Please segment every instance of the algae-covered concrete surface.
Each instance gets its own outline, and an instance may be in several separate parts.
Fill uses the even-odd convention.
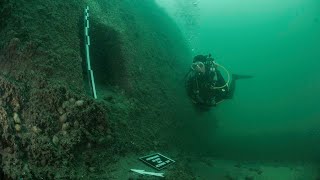
[[[182,62],[190,60],[190,54],[180,33],[173,22],[151,1],[85,1],[78,0],[58,1],[37,0],[33,1],[17,0],[1,0],[0,6],[0,135],[1,179],[119,179],[111,174],[120,158],[129,153],[140,155],[169,147],[168,139],[173,137],[174,128],[192,112],[183,91],[183,76],[187,69]],[[83,51],[83,10],[87,4],[90,8],[92,65],[96,78],[98,97],[95,101],[86,90],[86,75]],[[188,173],[173,168],[171,178],[176,177],[193,177]]]
[[[75,178],[87,172],[78,170],[85,166],[86,161],[91,161],[86,152],[89,146],[98,142],[102,144],[111,144],[111,139],[105,139],[110,130],[108,115],[103,104],[99,104],[86,96],[83,88],[78,28],[79,14],[83,11],[76,1],[61,2],[39,1],[1,1],[1,25],[0,36],[1,42],[0,65],[1,69],[0,86],[1,159],[2,179],[48,179]],[[84,160],[78,161],[80,154]],[[104,138],[107,142],[103,142]]]

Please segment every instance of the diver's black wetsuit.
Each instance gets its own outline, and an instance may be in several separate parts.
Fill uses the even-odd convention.
[[[198,74],[194,73],[188,80],[186,83],[187,92],[194,102],[197,103],[210,106],[214,105],[225,99],[228,99],[232,97],[233,91],[231,94],[230,89],[228,86],[220,89],[215,89],[212,87],[219,87],[225,85],[226,83],[222,76],[220,71],[216,69],[215,73],[213,72],[202,74]],[[216,76],[217,76],[216,80],[214,80],[215,75]]]
[[[203,55],[199,55],[195,57],[193,62],[201,62],[207,65],[205,67],[206,69],[204,73],[191,72],[187,81],[186,82],[186,87],[188,95],[192,99],[194,103],[209,106],[213,106],[225,99],[231,99],[233,95],[234,91],[235,79],[232,78],[232,83],[231,81],[230,86],[226,86],[225,87],[217,89],[213,87],[220,87],[224,86],[226,82],[218,69],[215,68],[215,71],[210,70],[214,65],[209,61],[214,62],[214,59]]]
[[[191,70],[187,73],[186,77],[187,79],[185,83],[186,88],[188,95],[192,100],[196,104],[207,106],[214,106],[225,99],[231,99],[234,95],[236,80],[241,79],[246,79],[251,78],[254,76],[246,75],[238,75],[232,74],[231,82],[228,82],[228,85],[226,85],[226,82],[221,74],[222,73],[218,70],[213,58],[211,58],[211,55],[206,56],[202,55],[198,55],[194,57],[193,63],[194,63],[192,67],[193,71]],[[204,64],[205,70],[202,69]]]

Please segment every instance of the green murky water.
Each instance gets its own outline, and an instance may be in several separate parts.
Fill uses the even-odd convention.
[[[195,139],[194,148],[200,150],[211,151],[220,156],[239,158],[259,158],[310,159],[319,158],[320,140],[320,114],[319,105],[320,95],[319,64],[320,54],[320,1],[310,0],[277,1],[273,0],[247,0],[243,1],[233,0],[169,1],[157,1],[177,22],[190,40],[190,47],[195,55],[212,53],[219,63],[224,65],[230,72],[235,73],[255,75],[254,79],[239,81],[237,87],[234,98],[221,104],[217,108],[198,116],[196,130],[198,135]],[[199,143],[199,139],[203,139],[203,143]]]

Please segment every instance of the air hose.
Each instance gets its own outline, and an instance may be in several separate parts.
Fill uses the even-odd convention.
[[[214,87],[214,89],[221,89],[227,87],[230,81],[230,74],[228,70],[223,66],[217,63],[214,64],[217,65],[217,66],[222,68],[227,74],[227,78],[228,76],[227,81],[224,85],[218,87]]]
[[[215,65],[222,68],[227,74],[227,78],[228,76],[227,81],[224,85],[217,87],[212,88],[214,89],[221,89],[227,87],[230,81],[230,74],[228,70],[223,66],[219,64],[214,62]],[[192,65],[191,68],[192,70],[196,70],[195,69]],[[189,71],[186,76],[188,76],[191,71]]]

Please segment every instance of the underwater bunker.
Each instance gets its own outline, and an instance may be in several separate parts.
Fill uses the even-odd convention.
[[[119,33],[111,27],[103,24],[96,21],[91,21],[91,43],[90,50],[92,61],[91,63],[95,76],[96,83],[101,84],[117,85],[121,85],[126,79],[126,73],[125,64],[122,51],[122,44]]]
[[[87,5],[76,0],[66,1],[36,1],[30,2],[16,1],[0,1],[0,8],[0,25],[4,25],[0,30],[0,134],[1,178],[20,179],[78,179],[84,177],[88,179],[111,179],[112,166],[122,157],[131,152],[139,154],[166,146],[171,143],[163,139],[170,139],[177,119],[186,119],[188,109],[183,107],[189,106],[183,92],[183,82],[178,81],[183,77],[185,68],[177,64],[189,58],[189,51],[180,32],[170,18],[152,1],[145,1],[145,5],[138,1],[123,1],[109,0],[88,1],[88,5],[93,13],[90,19],[90,51],[91,63],[98,91],[102,94],[97,100],[89,96],[84,87],[89,84],[86,78],[88,74],[84,50],[85,45],[83,29],[83,9]],[[118,86],[113,94],[106,91],[113,88]]]

